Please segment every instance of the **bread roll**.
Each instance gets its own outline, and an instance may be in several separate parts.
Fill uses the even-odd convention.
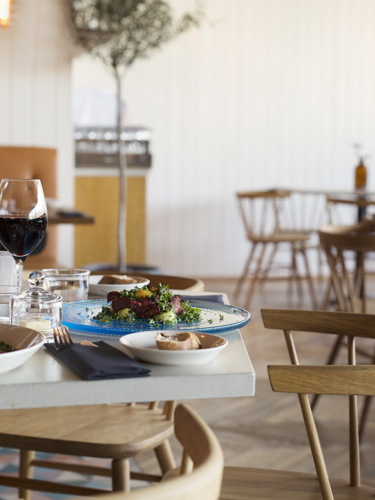
[[[166,333],[158,332],[155,338],[158,349],[165,350],[193,350],[201,348],[201,344],[199,339],[194,333],[190,332],[172,333],[170,334]]]

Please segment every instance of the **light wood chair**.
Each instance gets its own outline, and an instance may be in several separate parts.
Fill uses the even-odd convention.
[[[331,302],[331,291],[334,291],[334,303],[337,310],[359,313],[366,313],[367,308],[366,271],[367,254],[375,251],[375,221],[367,220],[351,226],[343,226],[327,225],[320,228],[318,232],[321,244],[326,254],[330,272],[330,280],[321,309],[326,310]],[[342,336],[338,336],[328,356],[326,364],[334,364],[344,341]],[[363,409],[360,422],[360,439],[362,440],[367,416],[371,401],[371,397],[367,397]],[[375,364],[375,346],[372,352],[357,346],[357,353],[362,355]],[[316,394],[312,401],[312,408],[314,409],[320,396]]]
[[[178,440],[183,446],[183,458],[179,474],[175,477],[154,486],[135,490],[125,495],[121,493],[114,493],[106,495],[94,496],[98,500],[217,500],[220,494],[223,466],[223,453],[219,443],[214,434],[204,421],[187,405],[180,404],[176,409],[175,416],[175,433]]]
[[[375,365],[349,366],[269,366],[268,371],[272,389],[277,392],[296,393],[297,392],[318,478],[305,476],[303,483],[307,489],[305,496],[300,494],[301,482],[297,488],[299,499],[308,499],[323,498],[323,500],[366,499],[374,498],[374,488],[366,485],[361,485],[360,458],[357,411],[357,396],[375,396]],[[317,430],[308,398],[308,394],[345,395],[349,396],[349,446],[350,468],[350,483],[346,480],[329,478]],[[355,352],[352,345],[352,354],[355,358]],[[353,340],[354,345],[354,337],[349,337]]]
[[[136,404],[120,404],[15,410],[4,410],[0,412],[0,446],[14,448],[20,450],[20,465],[19,478],[0,474],[0,485],[18,488],[20,498],[30,499],[30,490],[86,496],[103,493],[104,491],[80,486],[50,482],[33,479],[33,467],[41,467],[107,477],[112,478],[112,491],[130,491],[130,479],[134,479],[158,482],[167,471],[175,467],[175,463],[168,439],[174,432],[173,418],[175,402],[166,402],[163,408],[159,408],[157,402],[148,405]],[[35,459],[35,451],[57,454],[111,459],[111,468],[69,463]],[[161,476],[135,472],[130,472],[129,459],[149,450],[154,450],[162,472]]]
[[[343,225],[348,223],[354,223],[359,222],[367,218],[371,218],[374,214],[368,214],[367,211],[369,207],[373,207],[375,204],[374,198],[365,193],[354,193],[356,194],[338,195],[332,195],[326,196],[326,203],[328,219],[328,223],[332,224]]]
[[[315,293],[306,252],[306,245],[310,238],[309,231],[293,229],[286,225],[282,226],[282,219],[285,212],[285,205],[290,196],[290,192],[285,190],[271,189],[272,190],[243,192],[237,193],[239,207],[247,238],[251,244],[251,249],[242,274],[237,283],[235,294],[236,299],[241,292],[246,276],[251,275],[251,281],[245,302],[245,306],[249,308],[257,282],[263,281],[269,277],[272,268],[275,268],[274,263],[275,256],[280,247],[287,245],[290,251],[290,264],[285,266],[289,272],[289,280],[295,279],[300,293],[302,293],[301,278],[297,265],[297,254],[302,256],[305,268],[305,273],[313,307],[317,307]],[[270,253],[266,256],[267,247],[271,247]],[[259,247],[260,255],[256,254]]]
[[[321,309],[326,310],[330,302],[330,291],[334,290],[339,310],[343,311],[360,312],[366,312],[366,271],[365,267],[367,254],[375,251],[375,222],[371,220],[348,226],[325,225],[318,229],[318,234],[320,239],[320,243],[325,252],[330,271],[330,285],[327,290]],[[350,258],[349,262],[352,264],[351,269],[348,265],[348,253]],[[353,255],[355,258],[355,263],[353,263]]]
[[[373,498],[374,490],[367,486],[360,486],[360,473],[357,404],[357,395],[375,394],[375,366],[317,366],[311,367],[299,365],[298,355],[291,332],[307,332],[347,336],[349,364],[355,365],[355,337],[375,338],[375,316],[340,312],[272,310],[261,310],[265,328],[283,331],[292,365],[300,366],[270,366],[268,369],[271,385],[274,391],[297,392],[316,469],[317,475],[286,471],[229,467],[225,467],[220,500],[246,500],[250,499],[289,500],[293,499],[304,500],[343,500],[365,498]],[[350,484],[344,480],[333,479],[329,481],[323,455],[308,396],[315,393],[330,394],[347,394],[349,398],[350,456]]]
[[[50,148],[11,146],[0,146],[0,179],[6,178],[23,179],[40,179],[42,184],[43,190],[46,197],[56,198],[57,194],[57,153],[56,149]],[[47,230],[47,240],[44,249],[40,252],[27,258],[25,264],[25,268],[30,269],[38,269],[54,267],[59,267],[57,256],[57,226],[49,226]]]

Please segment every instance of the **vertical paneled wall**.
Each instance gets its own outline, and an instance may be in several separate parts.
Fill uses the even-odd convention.
[[[375,3],[370,0],[212,0],[207,2],[208,20],[199,30],[195,29],[175,40],[148,60],[137,62],[125,79],[125,97],[128,107],[128,124],[144,124],[152,129],[153,167],[148,177],[148,263],[160,266],[168,273],[201,275],[238,275],[248,250],[233,194],[240,189],[276,186],[331,188],[352,188],[355,159],[351,147],[354,142],[362,143],[366,152],[374,156],[375,118],[375,76],[373,55],[375,51]],[[9,31],[0,31],[0,94],[2,101],[0,117],[0,144],[54,146],[59,150],[59,195],[69,204],[73,199],[73,178],[71,126],[70,48],[63,17],[63,0],[18,0],[16,21]],[[113,88],[113,82],[101,65],[81,57],[74,62],[74,86],[79,87]],[[64,233],[61,253],[66,264],[71,258],[71,235]],[[171,0],[180,11],[194,6],[193,0]],[[369,187],[375,190],[375,175],[372,171],[373,158],[369,158]]]
[[[202,27],[183,35],[147,60],[136,63],[125,79],[125,99],[128,106],[128,123],[150,126],[153,132],[152,144],[153,166],[148,178],[148,261],[161,266],[166,272],[197,275],[238,275],[242,269],[248,250],[235,201],[235,191],[247,189],[278,186],[310,188],[352,188],[355,161],[352,144],[358,141],[372,157],[368,160],[370,188],[375,189],[374,157],[375,153],[375,3],[371,0],[213,0],[208,3],[208,20]],[[100,64],[79,58],[74,65],[74,86],[113,88],[112,80]],[[173,4],[180,9],[195,5],[192,1],[174,0]]]
[[[54,147],[58,149],[58,196],[69,205],[74,201],[72,128],[71,105],[71,48],[64,10],[64,0],[19,0],[15,5],[15,13],[12,25],[7,31],[0,29],[0,97],[1,101],[0,124],[0,145]],[[73,234],[70,228],[60,229],[60,253],[59,260],[66,265],[73,265]]]

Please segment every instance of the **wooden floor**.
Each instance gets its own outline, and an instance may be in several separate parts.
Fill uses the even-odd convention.
[[[251,398],[196,400],[188,402],[209,424],[217,435],[224,451],[226,465],[250,467],[272,468],[305,472],[315,472],[298,402],[297,396],[272,393],[269,385],[266,369],[268,364],[289,363],[288,357],[282,332],[265,330],[261,322],[260,308],[312,309],[307,290],[302,296],[293,290],[289,290],[286,281],[267,281],[254,298],[250,311],[252,315],[250,323],[241,331],[256,373],[256,395]],[[315,413],[318,427],[329,473],[333,476],[344,479],[348,478],[348,459],[347,398],[339,396],[324,396],[319,400]],[[334,337],[301,333],[294,336],[301,363],[324,364]],[[367,424],[361,452],[361,463],[364,483],[375,486],[375,403],[374,401]],[[228,294],[231,304],[242,307],[246,305],[233,299],[235,280],[212,280],[204,279],[206,291],[223,291]],[[139,461],[142,467],[153,468],[152,455],[146,455]],[[319,298],[323,297],[326,284],[323,280],[316,283]],[[368,285],[368,293],[375,295],[375,277]],[[174,452],[179,453],[178,444],[173,442]],[[345,352],[342,352],[341,362],[346,363]]]

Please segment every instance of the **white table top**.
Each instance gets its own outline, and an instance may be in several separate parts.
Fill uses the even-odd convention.
[[[255,391],[255,373],[238,329],[221,335],[229,341],[228,347],[207,364],[181,367],[154,365],[149,364],[151,372],[150,377],[91,381],[83,380],[62,363],[42,348],[22,366],[12,371],[0,375],[0,409],[25,408],[132,402],[141,402],[156,401],[253,396]],[[89,336],[79,336],[72,333],[73,340],[87,339],[92,340]],[[118,339],[104,339],[121,349]]]

